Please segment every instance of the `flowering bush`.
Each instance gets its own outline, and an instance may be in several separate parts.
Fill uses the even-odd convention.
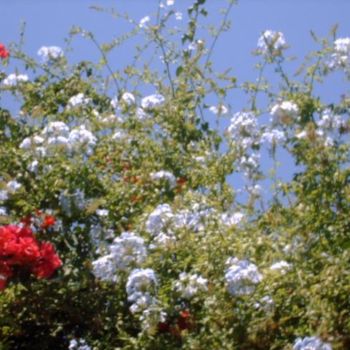
[[[212,46],[200,35],[199,22],[207,13],[204,0],[196,0],[184,14],[176,10],[176,2],[161,1],[157,16],[147,16],[137,21],[113,11],[133,25],[131,33],[100,46],[93,33],[73,27],[69,43],[78,35],[92,42],[103,56],[99,63],[86,61],[70,64],[69,50],[55,46],[42,46],[35,58],[27,56],[18,45],[0,46],[0,54],[4,67],[0,74],[0,94],[12,108],[0,107],[0,316],[0,349],[223,349],[251,350],[282,349],[349,349],[350,343],[349,212],[350,208],[349,131],[350,98],[345,93],[338,102],[324,102],[317,92],[317,84],[328,84],[327,78],[336,71],[350,79],[349,38],[315,39],[322,47],[306,59],[297,77],[289,73],[287,59],[287,40],[281,32],[268,30],[257,36],[258,81],[240,82],[227,74],[217,74],[212,57],[213,49],[221,33],[229,28],[227,16],[233,5],[231,0],[221,25],[214,34]],[[145,37],[145,47],[137,52],[134,64],[117,70],[108,59],[111,52],[133,34]],[[232,110],[228,93],[241,88],[249,98],[245,109]],[[277,172],[279,156],[292,165],[292,180],[282,180]],[[144,65],[143,56],[149,49],[159,55],[161,66]],[[268,82],[264,71],[272,66],[279,80],[277,85]],[[263,165],[270,155],[273,165],[272,176]],[[239,175],[245,185],[238,189],[235,180]],[[10,70],[9,62],[16,65],[16,73]],[[187,15],[188,25],[180,25]]]

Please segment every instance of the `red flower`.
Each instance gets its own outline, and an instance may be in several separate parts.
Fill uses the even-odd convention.
[[[1,59],[5,59],[9,57],[9,52],[4,45],[0,43],[0,57]]]
[[[44,218],[42,225],[41,223],[41,228],[46,229],[54,225],[56,221],[56,218],[54,216],[50,215],[46,215]]]
[[[56,270],[62,265],[62,261],[56,253],[52,244],[48,242],[41,243],[40,253],[40,257],[36,263],[33,267],[32,272],[39,278],[50,278]]]
[[[188,330],[192,329],[194,325],[191,314],[190,313],[188,310],[183,310],[185,311],[181,311],[177,320],[177,324],[180,330],[184,330],[188,329]]]

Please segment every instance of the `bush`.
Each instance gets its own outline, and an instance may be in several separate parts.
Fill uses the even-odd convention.
[[[349,204],[350,195],[349,150],[349,98],[345,96],[339,103],[326,104],[316,93],[315,85],[327,83],[328,76],[339,70],[349,80],[350,64],[350,38],[343,38],[317,39],[320,49],[309,56],[296,77],[291,78],[285,67],[287,43],[282,33],[269,30],[261,34],[256,53],[260,58],[258,81],[241,83],[226,73],[216,73],[211,58],[217,38],[229,27],[228,14],[234,3],[229,3],[221,25],[213,34],[213,45],[208,47],[198,34],[200,20],[207,15],[204,0],[196,0],[187,12],[188,28],[168,33],[168,23],[181,15],[173,10],[169,1],[161,8],[155,24],[147,17],[136,23],[130,33],[100,46],[93,34],[78,28],[72,29],[71,38],[82,36],[96,45],[102,55],[99,63],[84,61],[70,65],[66,51],[58,47],[43,47],[38,51],[41,61],[27,56],[18,45],[0,46],[0,56],[4,66],[16,60],[22,74],[2,72],[0,90],[4,99],[14,97],[20,113],[0,108],[0,220],[0,306],[0,349],[256,349],[348,349],[350,345]],[[139,50],[135,65],[116,72],[109,64],[108,54],[134,35],[145,35],[145,49],[150,48],[162,56],[162,69],[147,65],[137,68],[144,50]],[[284,182],[273,173],[270,178],[271,196],[263,196],[260,191],[266,175],[260,166],[260,154],[270,153],[276,168],[279,149],[288,153],[295,166],[293,180]],[[226,96],[234,89],[241,89],[250,96],[249,106],[243,111],[230,111]],[[243,174],[246,184],[242,199],[232,187],[232,174]],[[280,81],[277,87],[267,82],[264,73],[267,66],[274,67]],[[229,126],[224,129],[221,123],[233,112]],[[149,86],[154,90],[149,96],[144,93]],[[219,102],[214,106],[208,104],[214,97]],[[267,114],[271,122],[262,123]]]

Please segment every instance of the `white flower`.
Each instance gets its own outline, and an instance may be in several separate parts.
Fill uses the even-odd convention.
[[[72,339],[69,344],[69,350],[91,350],[91,347],[87,345],[86,341],[84,339],[80,339],[76,340],[77,339]]]
[[[334,69],[339,68],[345,66],[350,63],[350,38],[348,37],[346,38],[340,38],[334,41],[334,52],[331,56],[331,60],[328,64],[329,68]]]
[[[97,209],[96,212],[97,215],[101,217],[105,217],[108,216],[109,212],[107,209]]]
[[[28,137],[24,139],[23,140],[19,146],[22,149],[26,149],[26,150],[30,149],[36,145],[39,145],[43,143],[45,139],[37,135],[36,135],[32,137]]]
[[[118,140],[116,141],[123,139],[124,139],[128,136],[126,132],[124,130],[120,129],[116,131],[115,132],[112,136],[113,141],[114,140]]]
[[[3,80],[3,84],[6,86],[15,86],[20,83],[27,82],[29,79],[27,75],[23,74],[16,74],[14,73],[9,75]]]
[[[242,213],[240,212],[237,212],[233,213],[223,213],[221,216],[221,221],[224,225],[229,226],[234,226],[239,224],[245,217],[246,216]]]
[[[29,171],[33,173],[37,173],[38,169],[39,162],[37,161],[39,160],[35,160],[29,164],[27,168],[28,170]]]
[[[61,57],[63,57],[63,51],[60,47],[56,46],[50,46],[48,47],[44,46],[40,48],[37,53],[41,58],[43,62],[47,62],[51,60],[56,60]]]
[[[277,262],[271,265],[270,268],[271,270],[276,271],[280,271],[282,273],[286,273],[291,267],[291,265],[285,261],[282,260],[282,261]]]
[[[68,138],[67,138],[63,136],[52,136],[54,137],[49,137],[47,141],[48,143],[48,145],[55,146],[68,146],[69,141]]]
[[[226,271],[225,277],[228,289],[230,294],[235,296],[251,294],[255,289],[255,285],[259,283],[262,279],[262,275],[258,272],[257,266],[247,260],[239,260],[236,258],[229,258],[226,263],[229,267]]]
[[[201,40],[198,40],[194,41],[189,44],[187,49],[190,51],[194,51],[203,46],[204,44],[205,43]]]
[[[270,296],[267,295],[262,298],[257,302],[253,306],[257,309],[263,310],[265,312],[271,312],[273,309],[275,304],[273,300]]]
[[[166,5],[169,6],[173,6],[175,2],[175,0],[166,0]]]
[[[157,206],[157,207],[149,216],[146,222],[146,229],[147,231],[155,236],[164,230],[169,224],[174,215],[172,211],[170,206],[167,204],[161,204]]]
[[[61,136],[68,137],[69,133],[69,128],[64,122],[58,121],[53,121],[55,122],[51,122],[43,129],[41,134],[44,136]],[[39,142],[33,141],[37,144]],[[39,141],[40,141],[40,139],[36,140]]]
[[[344,126],[345,125],[345,121],[343,119],[340,115],[336,115],[329,109],[325,109],[322,113],[319,120],[316,122],[317,126],[323,130],[336,130]]]
[[[0,207],[0,216],[7,216],[7,209],[4,207]]]
[[[245,149],[251,146],[256,142],[256,138],[258,135],[258,125],[256,115],[252,112],[239,112],[235,113],[231,119],[230,124],[227,130],[230,135],[235,142],[240,145]]]
[[[279,56],[281,55],[283,50],[287,48],[286,42],[283,33],[270,30],[267,30],[262,33],[263,34],[259,37],[257,45],[258,49],[258,53],[268,56],[272,55],[273,56]]]
[[[170,172],[162,170],[160,171],[151,173],[150,175],[151,179],[156,181],[163,180],[167,181],[168,182],[170,187],[173,188],[176,186],[176,179],[174,175]]]
[[[161,105],[165,102],[165,97],[159,94],[153,94],[143,98],[141,101],[141,107],[146,110],[155,108]]]
[[[78,94],[71,97],[68,102],[67,108],[70,109],[75,107],[88,105],[92,100],[90,99],[92,98],[88,98],[82,93],[78,93]]]
[[[138,107],[136,111],[136,115],[137,117],[140,121],[145,120],[150,117],[150,115],[146,113],[143,109]]]
[[[144,310],[140,318],[141,323],[143,331],[147,331],[152,332],[157,329],[160,322],[166,322],[167,314],[158,307],[160,306],[155,305],[151,305],[151,306]]]
[[[271,108],[270,112],[272,116],[273,117],[272,122],[277,123],[284,123],[289,124],[299,117],[299,109],[297,105],[293,102],[291,101],[285,101],[276,104]]]
[[[114,256],[110,254],[101,257],[96,260],[92,262],[92,271],[95,276],[99,279],[103,281],[108,281],[115,282],[118,280],[118,276],[116,274],[116,266],[114,263]]]
[[[219,106],[211,106],[209,109],[213,114],[218,115],[224,115],[228,113],[228,110],[226,106],[222,105],[217,105]]]
[[[133,94],[128,92],[126,92],[122,94],[121,99],[124,102],[129,106],[135,104],[135,98]]]
[[[132,232],[123,232],[120,237],[115,238],[113,242],[109,247],[111,254],[113,257],[113,261],[116,266],[117,270],[124,271],[133,266],[141,264],[145,259],[147,255],[147,251],[144,242],[143,238],[136,235]]]
[[[133,313],[142,311],[147,308],[151,305],[156,303],[156,299],[152,295],[157,284],[157,281],[155,273],[152,269],[149,268],[145,269],[134,269],[130,274],[128,278],[126,286],[126,290],[128,297],[128,301],[133,303],[130,308],[130,311]]]
[[[4,190],[0,190],[0,201],[4,201],[8,199],[8,191]]]
[[[207,283],[208,283],[207,279],[206,279],[201,276],[197,274],[189,274],[185,272],[182,272],[179,276],[179,280],[175,282],[175,290],[180,294],[182,298],[189,299],[193,297],[195,295],[202,291],[204,292],[208,290]]]
[[[293,346],[293,350],[332,350],[332,348],[330,344],[322,342],[320,338],[313,336],[312,337],[298,338],[296,340]]]
[[[15,180],[11,180],[13,181],[9,181],[6,186],[7,190],[11,193],[13,193],[20,189],[23,186],[20,183]]]
[[[163,249],[171,247],[176,241],[176,239],[174,235],[170,233],[171,234],[166,234],[162,232],[159,233],[159,234],[155,236],[154,241],[153,239],[154,244],[151,245],[150,248],[163,248]]]
[[[267,143],[276,145],[276,144],[284,142],[286,139],[285,133],[284,132],[277,129],[272,129],[270,130],[264,130],[266,131],[262,134],[261,139],[262,142],[267,142]]]
[[[260,196],[262,191],[262,187],[258,184],[254,184],[256,185],[248,186],[246,189],[251,195],[256,197]]]
[[[81,126],[74,129],[69,133],[68,141],[69,141],[70,146],[74,147],[78,147],[85,146],[89,148],[95,146],[97,139],[91,132],[86,129],[84,125],[81,125]]]
[[[151,21],[149,20],[151,20],[149,16],[146,16],[142,18],[139,23],[139,27],[142,28],[147,28],[147,23]]]

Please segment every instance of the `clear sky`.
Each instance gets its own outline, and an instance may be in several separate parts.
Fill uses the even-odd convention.
[[[283,32],[290,47],[288,54],[301,57],[315,47],[310,35],[310,29],[321,36],[325,36],[333,25],[339,24],[338,37],[350,36],[350,0],[240,0],[231,13],[232,26],[231,30],[223,35],[217,45],[213,59],[219,71],[228,67],[233,67],[233,74],[237,76],[240,81],[256,79],[256,72],[253,68],[258,59],[250,54],[256,47],[257,40],[261,32],[266,29],[271,29]],[[95,33],[100,42],[107,41],[127,30],[125,22],[113,19],[110,15],[89,9],[90,4],[109,8],[114,6],[121,12],[128,12],[131,17],[138,21],[145,16],[155,14],[158,4],[158,0],[0,0],[0,42],[6,44],[19,39],[19,29],[22,21],[26,21],[26,52],[35,56],[38,49],[43,45],[53,45],[64,46],[64,39],[73,25],[77,25]],[[328,86],[319,92],[325,99],[338,101],[341,94],[350,89],[340,76],[335,76]],[[77,41],[72,59],[93,59],[99,57],[96,49],[85,41]],[[207,21],[213,24],[218,24],[220,20],[219,9],[225,6],[226,0],[207,0],[207,7],[209,14]],[[118,67],[122,67],[129,63],[130,57],[130,49],[126,45],[118,54],[116,61]],[[175,0],[175,8],[183,12],[191,4],[191,0]],[[243,108],[242,100],[238,97],[229,101],[234,111]],[[286,168],[282,169],[282,175],[289,172]],[[286,162],[285,167],[290,167],[290,163]],[[296,63],[291,63],[291,67],[296,67]]]

